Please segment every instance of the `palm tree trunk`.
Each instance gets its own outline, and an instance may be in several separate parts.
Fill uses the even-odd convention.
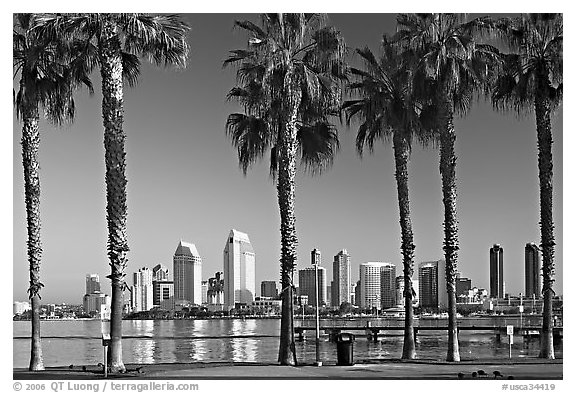
[[[458,233],[456,211],[456,167],[455,144],[456,136],[453,123],[453,109],[450,95],[445,91],[441,96],[440,122],[441,126],[440,135],[440,169],[442,181],[442,186],[444,210],[444,245],[446,272],[446,288],[448,296],[448,338],[447,361],[456,362],[460,361],[457,331],[456,298],[455,282],[457,269]]]
[[[399,131],[395,131],[393,139],[395,159],[397,187],[402,243],[404,285],[405,307],[405,320],[404,337],[402,359],[414,359],[416,356],[413,317],[412,277],[413,273],[413,259],[415,247],[413,241],[413,234],[410,216],[408,181],[408,174],[409,144]]]
[[[298,108],[300,103],[300,91],[289,72],[287,77],[287,108],[289,108],[288,120],[285,126],[281,127],[278,144],[279,148],[279,161],[277,190],[281,221],[281,274],[282,296],[282,308],[279,355],[278,360],[281,365],[295,365],[296,361],[293,322],[293,274],[296,263],[296,253],[297,239],[295,225],[295,188],[297,133],[296,124]]]
[[[554,280],[554,248],[555,244],[553,231],[554,227],[552,211],[553,197],[553,181],[552,138],[550,118],[550,104],[547,99],[539,95],[535,101],[538,147],[538,162],[540,189],[540,212],[541,246],[543,257],[542,273],[543,277],[543,303],[542,326],[539,358],[554,359],[553,336],[553,319],[552,300],[554,293],[552,287]],[[540,88],[539,91],[546,91]]]
[[[28,254],[29,266],[30,285],[28,290],[31,303],[32,318],[31,351],[29,370],[34,371],[44,370],[41,342],[40,325],[40,300],[39,291],[43,285],[40,281],[40,268],[42,251],[40,235],[40,187],[38,154],[40,142],[38,121],[39,122],[38,108],[30,105],[23,110],[23,125],[21,142],[24,172],[25,200],[27,216],[28,246],[27,250]]]
[[[107,193],[108,254],[112,273],[107,277],[111,279],[112,291],[110,331],[111,335],[111,344],[109,350],[109,366],[111,372],[125,372],[125,367],[122,360],[122,319],[123,291],[125,284],[125,270],[127,263],[127,258],[126,254],[129,249],[127,244],[126,227],[127,208],[126,199],[125,148],[124,150],[125,135],[123,131],[123,87],[120,43],[117,33],[117,28],[111,16],[104,16],[99,45],[99,55],[101,63],[102,91],[103,95],[102,106],[104,133],[105,159],[106,171],[105,178]]]

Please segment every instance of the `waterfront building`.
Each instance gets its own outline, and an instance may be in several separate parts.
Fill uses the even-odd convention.
[[[261,284],[261,297],[265,297],[276,298],[278,297],[278,291],[276,283],[276,281],[262,281]]]
[[[352,305],[356,305],[356,291],[357,283],[355,282],[353,283],[351,283],[350,294],[350,304]]]
[[[236,230],[232,228],[227,239],[223,254],[224,266],[224,305],[227,310],[234,309],[237,303],[247,305],[254,300],[256,291],[255,266],[255,254],[247,234]]]
[[[258,315],[279,315],[281,312],[281,300],[275,299],[268,297],[256,297],[256,299],[250,303],[250,309],[251,313]]]
[[[396,304],[399,306],[403,305],[405,296],[404,295],[404,289],[405,285],[404,281],[404,277],[405,276],[401,275],[396,277],[395,283],[396,297]]]
[[[202,280],[201,283],[201,304],[206,304],[208,303],[207,299],[208,299],[207,295],[208,289],[208,281],[206,280]]]
[[[155,281],[171,281],[169,274],[169,272],[168,267],[162,264],[157,264],[152,270],[152,280]]]
[[[490,251],[490,297],[499,299],[500,298],[504,298],[505,293],[504,288],[503,265],[503,248],[498,244],[494,244]]]
[[[382,267],[390,265],[388,263],[380,262],[366,262],[359,265],[360,281],[360,307],[366,309],[381,309],[381,271]]]
[[[315,307],[316,303],[315,272],[315,267],[307,267],[299,270],[299,280],[300,296],[308,296],[308,304]],[[318,276],[319,306],[326,305],[327,301],[326,269],[320,265],[318,268]]]
[[[385,309],[393,307],[396,305],[396,265],[389,263],[384,263],[380,269],[380,298],[381,308]]]
[[[471,280],[472,279],[461,277],[458,275],[456,278],[456,296],[467,295],[470,290],[472,289]]]
[[[225,283],[223,277],[223,272],[216,272],[215,277],[209,278],[208,282],[207,299],[208,304],[213,305],[224,305],[224,289]]]
[[[96,292],[98,293],[85,294],[83,298],[83,304],[84,312],[92,316],[98,317],[101,319],[108,319],[110,310],[111,302],[111,298],[107,295],[102,293]]]
[[[27,311],[31,310],[31,307],[29,302],[22,302],[16,301],[14,302],[13,303],[13,315],[19,315]]]
[[[332,301],[333,289],[331,285],[327,285],[326,288],[327,299],[326,300],[326,306],[332,306]]]
[[[133,312],[140,312],[149,310],[154,306],[153,299],[152,272],[149,268],[143,267],[133,274],[132,301],[132,308]]]
[[[540,278],[541,276],[540,272],[541,268],[540,257],[540,248],[534,243],[527,243],[525,246],[525,296],[530,298],[534,297],[539,298],[541,295],[541,282]]]
[[[97,274],[87,274],[86,277],[86,289],[85,294],[101,293],[100,292],[100,286],[99,275]]]
[[[200,305],[202,300],[201,289],[202,259],[195,245],[191,243],[183,242],[181,239],[173,256],[174,292],[174,296],[176,304],[181,304],[186,305],[193,304]]]
[[[419,303],[422,308],[440,310],[447,308],[448,304],[448,296],[446,287],[445,270],[445,260],[439,260],[437,261],[423,262],[418,265],[418,278]]]
[[[167,310],[174,310],[174,281],[152,281],[153,295],[153,306],[156,307]]]
[[[332,288],[333,286],[332,305],[337,307],[346,302],[350,303],[351,283],[351,259],[346,249],[343,249],[334,256],[333,263],[333,281]]]
[[[361,282],[359,279],[356,283],[354,292],[355,294],[355,300],[354,305],[360,307],[361,301]]]

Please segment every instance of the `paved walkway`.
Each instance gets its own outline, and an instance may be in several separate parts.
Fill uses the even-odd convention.
[[[337,366],[333,363],[317,367],[311,364],[294,367],[254,363],[211,363],[127,365],[127,373],[108,375],[112,379],[160,379],[164,380],[179,379],[195,380],[210,379],[381,379],[442,379],[460,379],[495,380],[494,371],[499,373],[498,379],[529,379],[538,380],[563,378],[563,360],[522,359],[512,361],[465,361],[458,363],[420,360],[416,361],[389,361],[373,363],[362,363],[351,366]],[[60,379],[103,379],[102,371],[96,366],[86,366],[86,371],[80,366],[75,366],[71,369],[67,367],[53,367],[40,372],[30,372],[24,369],[14,369],[13,379],[43,379],[47,380]],[[475,375],[482,369],[486,375]]]

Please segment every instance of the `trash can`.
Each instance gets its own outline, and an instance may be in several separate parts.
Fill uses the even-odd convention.
[[[336,336],[337,352],[337,365],[342,366],[350,366],[354,364],[353,357],[353,344],[355,337],[353,334],[347,333],[341,333]]]

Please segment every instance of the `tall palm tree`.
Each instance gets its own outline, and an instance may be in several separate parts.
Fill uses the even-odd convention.
[[[82,14],[78,15],[48,15],[43,22],[46,35],[67,33],[82,38],[84,42],[84,57],[92,60],[87,62],[91,67],[99,65],[102,83],[102,113],[104,129],[106,197],[107,201],[108,253],[111,269],[112,298],[110,323],[111,343],[109,351],[109,366],[111,372],[124,372],[121,341],[122,333],[123,291],[126,286],[125,279],[125,270],[128,262],[127,254],[129,250],[126,231],[127,208],[126,201],[126,189],[125,134],[123,128],[123,83],[125,79],[131,86],[137,82],[140,66],[139,56],[147,57],[152,63],[161,66],[175,65],[184,67],[188,52],[186,34],[189,28],[178,15],[116,14]]]
[[[33,14],[18,14],[14,17],[13,40],[13,61],[14,77],[20,76],[18,93],[15,92],[14,101],[17,116],[23,123],[21,140],[24,171],[25,199],[27,216],[27,226],[28,238],[27,242],[30,280],[28,295],[31,302],[32,314],[31,355],[29,369],[35,371],[44,369],[41,344],[40,321],[40,291],[43,286],[40,280],[40,269],[42,252],[40,226],[40,186],[38,152],[40,143],[39,122],[39,115],[41,108],[50,122],[57,125],[73,120],[75,112],[73,97],[74,88],[81,82],[87,85],[92,93],[92,85],[86,75],[82,73],[82,68],[73,71],[69,64],[81,65],[77,62],[72,60],[74,55],[74,43],[61,39],[47,39],[41,35],[36,27],[37,17]]]
[[[465,113],[470,107],[474,93],[485,88],[485,82],[491,69],[487,62],[494,59],[496,50],[489,45],[479,44],[475,41],[475,34],[490,26],[482,17],[466,23],[464,14],[400,14],[397,19],[398,26],[397,39],[402,45],[419,53],[421,57],[419,65],[419,77],[432,80],[437,86],[436,93],[430,97],[437,110],[435,118],[440,148],[440,171],[442,179],[442,187],[444,211],[444,249],[446,265],[446,287],[448,294],[448,344],[447,361],[460,361],[457,333],[455,281],[457,272],[458,234],[456,211],[456,167],[455,144],[456,136],[453,119],[455,113]]]
[[[414,359],[416,355],[413,320],[413,296],[412,277],[414,270],[414,246],[410,209],[408,186],[408,164],[413,136],[416,132],[422,137],[419,115],[421,111],[421,104],[414,99],[411,69],[415,61],[410,52],[402,52],[401,48],[390,41],[385,35],[382,42],[382,54],[378,60],[368,48],[356,50],[364,62],[364,69],[351,68],[350,73],[356,77],[356,81],[349,84],[349,90],[360,95],[359,99],[346,101],[342,106],[347,115],[346,119],[349,126],[352,117],[360,120],[356,141],[357,151],[361,156],[366,145],[372,153],[376,141],[382,139],[386,141],[392,139],[395,159],[397,189],[401,232],[401,245],[403,260],[404,294],[405,298],[405,323],[402,359]]]
[[[293,273],[296,265],[295,192],[296,159],[299,152],[307,168],[313,171],[320,171],[328,166],[338,145],[335,128],[328,123],[327,116],[335,112],[341,97],[338,81],[345,76],[344,62],[345,47],[338,31],[325,25],[325,16],[318,14],[262,14],[259,26],[249,21],[237,21],[235,25],[243,29],[251,36],[246,50],[233,50],[224,64],[238,64],[237,75],[239,86],[231,90],[229,97],[239,98],[244,108],[244,113],[230,114],[227,123],[227,131],[238,150],[240,164],[244,172],[269,149],[271,153],[271,172],[276,180],[281,222],[281,265],[282,309],[279,354],[278,360],[281,365],[292,365],[296,363],[293,323]]]
[[[497,24],[505,42],[513,52],[505,56],[505,66],[501,75],[496,81],[492,97],[494,105],[497,109],[511,109],[520,113],[535,110],[538,151],[538,165],[540,188],[540,213],[541,247],[543,258],[542,274],[544,302],[540,357],[554,359],[553,338],[552,307],[554,272],[554,230],[552,209],[553,193],[553,171],[551,118],[553,111],[562,101],[563,81],[563,14],[525,14],[519,17],[500,19]]]

